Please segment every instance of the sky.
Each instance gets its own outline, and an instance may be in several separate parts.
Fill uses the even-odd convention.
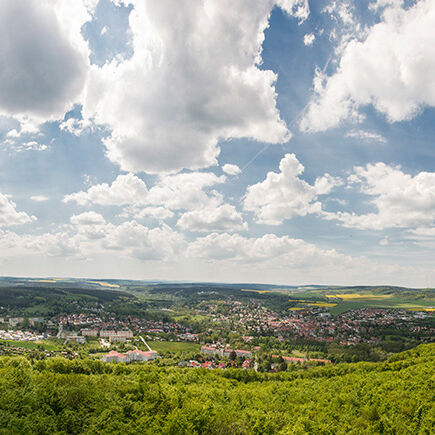
[[[294,285],[303,284],[435,286],[435,0],[403,1],[235,0],[3,0],[0,12],[0,275],[271,283]]]

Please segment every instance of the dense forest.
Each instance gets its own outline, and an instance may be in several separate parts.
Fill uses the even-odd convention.
[[[70,361],[60,358],[37,360],[20,357],[0,357],[0,434],[51,434],[74,433],[97,434],[111,433],[192,434],[434,434],[434,389],[435,344],[429,344],[392,356],[387,362],[343,364],[272,374],[232,369],[221,371],[140,365],[108,364],[88,359]]]

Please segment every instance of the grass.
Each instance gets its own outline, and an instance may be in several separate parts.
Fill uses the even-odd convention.
[[[392,297],[384,300],[369,299],[365,300],[361,299],[351,300],[344,300],[334,307],[330,309],[331,314],[335,315],[352,310],[367,308],[393,308],[420,311],[426,310],[435,304],[433,300],[408,300],[397,297]]]
[[[167,352],[199,352],[200,348],[200,345],[196,343],[186,342],[180,342],[158,341],[147,341],[152,350],[154,350],[160,353]]]
[[[5,340],[0,340],[0,344],[5,346],[9,346],[18,347],[26,349],[36,349],[40,346],[42,345],[44,349],[44,350],[49,351],[54,350],[58,350],[59,347],[58,344],[51,341],[44,340],[42,341],[25,341]]]
[[[187,321],[191,322],[194,321],[199,322],[205,320],[207,320],[208,317],[204,315],[198,314],[188,314],[190,313],[183,314],[179,313],[181,314],[172,315],[171,313],[171,318],[176,321]]]

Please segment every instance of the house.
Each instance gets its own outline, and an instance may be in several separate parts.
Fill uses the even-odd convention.
[[[247,359],[243,362],[242,367],[244,369],[252,368],[252,359]]]
[[[206,361],[204,362],[200,365],[204,368],[210,369],[214,369],[215,367],[214,363],[211,361]]]
[[[24,319],[23,317],[17,317],[15,318],[10,318],[9,321],[9,325],[10,325],[14,327],[20,323],[21,323],[25,320]]]

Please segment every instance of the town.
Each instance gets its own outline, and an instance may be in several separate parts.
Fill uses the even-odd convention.
[[[45,357],[68,354],[75,359],[85,353],[102,361],[131,363],[149,361],[181,367],[202,367],[210,369],[233,367],[266,371],[287,370],[289,363],[309,366],[339,362],[337,348],[359,360],[378,358],[382,359],[381,350],[387,355],[399,342],[402,347],[405,339],[413,343],[429,342],[435,334],[432,311],[428,310],[413,311],[404,309],[370,308],[355,309],[336,315],[330,313],[331,304],[319,303],[283,310],[274,309],[256,298],[243,298],[239,300],[234,296],[213,300],[208,299],[197,301],[188,300],[154,312],[153,317],[121,315],[105,309],[103,303],[98,310],[83,307],[84,311],[45,317],[5,316],[0,318],[0,340],[3,354],[21,347],[19,343],[34,343],[41,350],[48,342],[53,351],[44,353]],[[379,350],[376,354],[368,352],[366,347]],[[361,348],[366,353],[359,355]]]

